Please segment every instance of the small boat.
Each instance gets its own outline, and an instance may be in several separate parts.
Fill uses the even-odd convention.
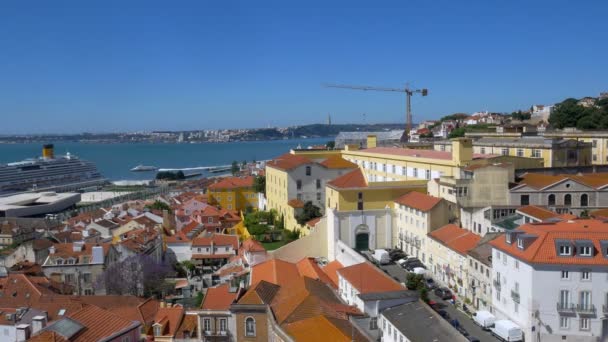
[[[138,165],[130,170],[130,171],[135,172],[151,171],[155,171],[159,169],[158,168],[154,166],[150,166]]]

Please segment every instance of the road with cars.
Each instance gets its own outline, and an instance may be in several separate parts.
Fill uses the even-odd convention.
[[[482,328],[475,324],[473,320],[464,312],[457,308],[451,303],[436,296],[431,289],[429,292],[429,299],[437,303],[438,308],[445,311],[449,316],[450,321],[456,319],[461,327],[468,333],[470,337],[475,337],[478,341],[485,342],[497,342],[499,340],[493,336],[488,331],[484,331]],[[384,265],[379,265],[377,266],[398,282],[405,284],[407,281],[407,276],[408,272],[396,263],[392,263]],[[470,340],[475,340],[471,338]]]

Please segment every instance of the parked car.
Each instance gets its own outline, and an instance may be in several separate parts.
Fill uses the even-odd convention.
[[[389,255],[392,261],[394,261],[402,259],[407,257],[407,254],[404,252],[400,250],[391,250],[393,251],[389,252]]]
[[[435,295],[444,300],[447,300],[452,299],[453,295],[451,291],[449,289],[445,288],[438,288],[434,290]]]
[[[462,335],[466,337],[470,335],[469,334],[466,330],[462,325],[460,325],[457,327],[456,328]]]
[[[472,336],[468,335],[470,336],[465,337],[469,340],[467,341],[474,342],[480,342],[480,339],[476,337]]]
[[[491,333],[495,336],[503,340],[503,341],[514,342],[523,341],[523,333],[520,327],[513,322],[509,320],[498,320],[494,322],[494,327],[490,329]]]
[[[491,328],[496,320],[495,316],[491,313],[489,311],[481,310],[475,313],[472,317],[474,322],[475,323],[481,327],[482,329],[487,330]]]
[[[425,282],[427,288],[432,290],[436,288],[437,286],[437,285],[432,278],[427,278],[426,277]]]
[[[376,249],[372,255],[373,258],[375,262],[376,263],[380,265],[385,265],[390,263],[391,261],[390,256],[389,258],[389,253],[383,249]]]
[[[448,315],[447,311],[443,310],[437,310],[437,313],[443,318],[447,320],[451,319],[450,318],[449,313]]]
[[[413,272],[415,268],[421,268],[426,269],[426,267],[422,262],[418,261],[414,261],[410,262],[406,262],[404,267],[407,271],[412,272]]]

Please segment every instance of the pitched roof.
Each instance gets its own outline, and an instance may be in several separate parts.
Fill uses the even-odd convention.
[[[137,328],[141,323],[135,323],[127,319],[121,317],[107,310],[105,310],[93,305],[86,305],[84,308],[68,316],[83,325],[85,327],[82,332],[78,333],[77,337],[71,341],[78,342],[83,341],[98,341],[111,336],[119,332],[127,331],[130,328]]]
[[[320,341],[341,341],[345,342],[356,341],[368,341],[356,328],[354,328],[348,320],[335,318],[324,315],[318,315],[313,317],[288,324],[284,327],[286,332],[297,341],[309,341],[313,342]]]
[[[345,159],[340,156],[336,155],[333,155],[319,163],[321,165],[327,168],[332,169],[339,169],[356,168],[359,166],[358,165]]]
[[[522,179],[519,183],[519,185],[526,185],[532,188],[540,190],[549,186],[568,179],[596,189],[602,188],[608,185],[608,173],[599,173],[587,174],[571,175],[567,174],[553,175],[531,173],[527,173],[522,176]]]
[[[323,269],[323,270],[328,276],[334,284],[333,287],[337,289],[339,280],[337,273],[337,270],[343,268],[344,266],[337,260],[336,260],[329,262]]]
[[[238,304],[270,304],[281,287],[277,285],[263,280],[258,282],[252,287],[239,299]]]
[[[524,249],[518,248],[516,243],[508,244],[504,237],[499,237],[489,242],[492,246],[517,258],[528,263],[545,264],[599,265],[608,266],[608,259],[604,256],[606,245],[608,242],[608,223],[602,220],[588,219],[575,220],[545,223],[535,223],[525,224],[519,227],[515,232],[521,232],[533,241]],[[595,250],[592,257],[577,256],[558,256],[556,244],[558,240],[563,241],[575,246],[575,242],[585,240],[591,242]]]
[[[303,156],[299,155],[295,155],[290,153],[286,153],[266,163],[266,166],[283,170],[290,170],[302,165],[308,164],[312,164],[313,161]]]
[[[368,262],[364,262],[343,268],[337,270],[337,273],[347,281],[362,294],[368,293],[403,290],[404,289],[401,285],[384,273]]]
[[[398,156],[411,157],[432,159],[443,160],[452,160],[452,153],[447,151],[426,150],[416,149],[412,149],[396,147],[376,147],[361,150],[357,152],[361,152],[375,154],[382,154]],[[473,154],[473,159],[477,159],[492,158],[497,156],[495,155]]]
[[[288,201],[288,205],[294,208],[303,208],[304,206],[304,202],[298,199],[291,199]]]
[[[552,211],[542,207],[531,205],[527,205],[529,206],[524,206],[517,209],[517,211],[531,217],[536,218],[542,221],[553,218],[559,217],[560,215]]]
[[[217,246],[226,246],[231,245],[235,251],[238,249],[238,235],[222,234],[213,234],[209,236],[198,237],[192,240],[192,246],[210,246],[212,243]]]
[[[300,276],[299,272],[296,265],[292,263],[278,259],[271,259],[256,265],[251,268],[251,284],[255,284],[263,280],[274,284],[283,286],[296,278]]]
[[[301,276],[305,276],[313,279],[317,279],[328,285],[333,286],[334,284],[330,277],[323,271],[314,258],[308,257],[302,259],[296,263],[296,265]]]
[[[461,254],[465,255],[479,243],[481,237],[467,230],[461,228],[453,224],[449,224],[427,234],[428,236],[440,242],[449,248]]]
[[[164,336],[175,336],[184,316],[185,311],[183,307],[177,306],[166,308],[159,308],[155,316],[154,320],[154,324],[160,324],[162,327],[161,334]]]
[[[248,188],[253,187],[255,177],[251,176],[244,177],[225,177],[213,184],[209,185],[208,189],[213,190],[225,189],[244,188]]]
[[[248,238],[248,239],[243,241],[240,248],[242,251],[253,252],[253,253],[258,252],[266,252],[266,250],[260,242],[252,238]]]
[[[214,287],[208,289],[206,294],[201,305],[201,309],[206,310],[229,310],[231,304],[236,301],[237,297],[237,292],[230,292],[230,287],[227,283],[222,285]]]
[[[428,195],[416,191],[412,191],[396,199],[395,202],[424,212],[428,212],[443,200],[440,198]]]
[[[329,185],[336,188],[362,188],[367,187],[368,184],[363,172],[360,168],[358,168],[345,174],[327,183]]]

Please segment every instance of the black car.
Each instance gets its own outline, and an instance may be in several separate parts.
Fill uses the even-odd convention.
[[[405,264],[404,268],[409,271],[411,272],[412,271],[416,268],[422,268],[426,269],[426,267],[423,263],[418,261],[418,262],[415,261],[410,263],[405,263]]]
[[[437,313],[443,318],[447,320],[451,319],[450,318],[449,313],[448,315],[447,311],[443,310],[437,310]]]
[[[426,286],[427,288],[433,290],[431,289],[435,289],[437,286],[437,285],[432,278],[428,278],[425,280]]]
[[[435,295],[444,300],[447,300],[452,299],[453,296],[451,291],[449,289],[445,288],[438,288],[434,290]]]
[[[476,337],[472,336],[467,336],[465,337],[469,340],[467,341],[474,342],[480,342],[480,339]]]
[[[403,251],[398,250],[394,250],[396,251],[389,252],[389,256],[392,261],[394,261],[402,259],[407,257],[407,253],[406,255]]]

